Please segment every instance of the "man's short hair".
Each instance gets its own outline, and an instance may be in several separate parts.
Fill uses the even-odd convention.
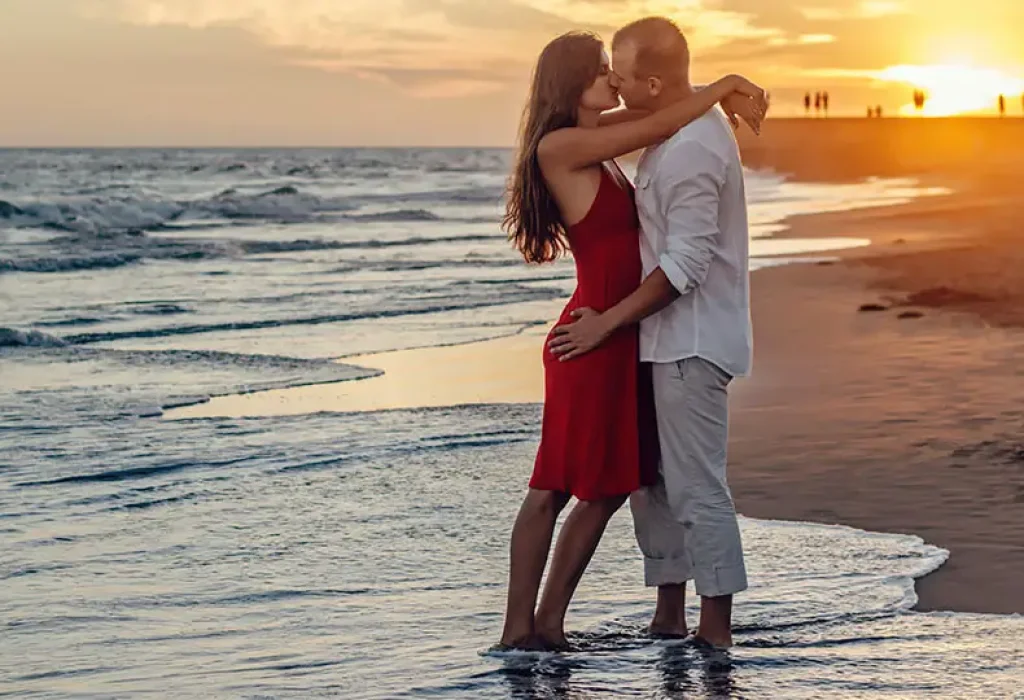
[[[636,65],[635,69],[637,77],[646,77],[654,75],[665,77],[688,78],[689,68],[689,51],[686,39],[678,25],[669,18],[653,16],[637,20],[621,28],[615,33],[612,43],[613,49],[624,41],[632,42],[637,48]]]

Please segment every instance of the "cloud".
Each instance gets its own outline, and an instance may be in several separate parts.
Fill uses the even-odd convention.
[[[838,6],[813,6],[800,8],[800,13],[805,19],[815,21],[825,21],[858,18],[877,18],[906,13],[907,9],[902,3],[894,0],[861,0],[855,3],[842,3]]]
[[[276,0],[83,0],[82,7],[87,14],[142,26],[177,26],[200,30],[222,27],[240,28],[270,47],[297,51],[296,65],[363,75],[375,75],[418,94],[489,92],[496,79],[479,80],[479,66],[509,64],[519,67],[511,73],[524,80],[533,57],[523,49],[535,50],[549,37],[579,25],[557,14],[516,0]],[[429,76],[437,76],[437,89],[426,90]],[[423,80],[410,81],[400,77],[413,74],[425,76]],[[510,80],[510,70],[498,72],[500,80]],[[302,52],[314,52],[315,56],[302,56]]]
[[[860,16],[871,18],[878,17],[883,17],[898,14],[902,14],[907,11],[902,3],[890,0],[865,0],[860,3]]]
[[[818,34],[803,34],[799,36],[798,43],[803,44],[819,44],[832,43],[836,41],[836,37],[831,34],[820,33]]]
[[[560,13],[558,9],[564,9],[564,3],[531,3],[527,0],[404,0],[407,8],[440,13],[454,28],[505,32],[510,30],[532,34],[556,35],[580,27],[580,23],[572,18],[579,17],[588,28],[605,32],[614,31],[614,25],[595,23],[595,16],[601,16],[593,11],[578,14]]]
[[[295,60],[297,65],[351,74],[357,77],[398,87],[412,96],[426,98],[460,98],[469,96],[491,94],[503,91],[514,78],[501,66],[482,66],[472,69],[418,68],[395,68],[380,62],[360,65],[347,61],[339,63],[327,56],[312,56]]]
[[[642,16],[654,14],[668,15],[684,26],[697,52],[741,39],[780,40],[782,33],[778,28],[753,23],[751,14],[726,8],[719,0],[77,0],[88,15],[143,26],[174,26],[194,29],[233,28],[248,32],[264,44],[284,51],[297,66],[376,77],[422,97],[487,93],[510,84],[525,82],[537,52],[555,35],[573,29],[589,29],[609,38],[617,26]],[[493,72],[482,76],[480,66]]]

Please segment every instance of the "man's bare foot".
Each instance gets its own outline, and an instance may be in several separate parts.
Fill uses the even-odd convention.
[[[681,639],[686,637],[688,633],[685,604],[685,584],[668,584],[658,587],[658,594],[656,607],[648,631],[650,636],[657,639]]]
[[[733,645],[731,620],[732,601],[733,599],[731,595],[716,597],[702,597],[700,622],[695,633],[695,642],[721,650],[728,649]]]
[[[660,615],[656,614],[649,626],[647,631],[650,636],[657,639],[681,639],[688,636],[688,629],[685,617],[685,611],[681,610],[676,614]]]
[[[696,646],[706,648],[721,650],[729,649],[733,646],[733,642],[731,634],[717,635],[709,635],[704,633],[699,629],[693,634],[693,641]]]

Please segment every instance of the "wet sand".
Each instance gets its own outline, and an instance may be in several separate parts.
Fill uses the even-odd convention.
[[[209,402],[185,407],[166,413],[167,418],[235,417],[296,415],[324,412],[353,412],[490,403],[534,403],[543,401],[543,369],[541,361],[542,342],[548,328],[539,326],[526,329],[518,335],[458,345],[405,350],[347,357],[339,360],[347,364],[381,370],[383,374],[363,380],[311,385],[214,398]],[[557,316],[559,305],[553,305],[553,315]]]
[[[752,517],[845,524],[873,531],[913,533],[952,552],[948,564],[919,583],[920,609],[992,612],[1024,612],[1024,366],[1024,334],[1016,329],[991,327],[972,314],[912,307],[860,312],[862,304],[889,305],[876,288],[885,275],[867,264],[775,268],[758,272],[753,281],[756,346],[755,373],[734,387],[730,479],[739,510]],[[908,311],[924,312],[923,317],[899,318]]]
[[[841,253],[842,263],[824,267],[793,267],[758,272],[753,282],[756,347],[755,375],[736,389],[731,480],[739,508],[750,516],[841,523],[872,530],[914,533],[952,552],[948,564],[919,583],[920,609],[1024,614],[1024,233],[1020,224],[1020,203],[1024,197],[1024,119],[920,120],[860,120],[770,120],[760,141],[740,136],[746,163],[810,181],[856,181],[869,176],[910,177],[954,190],[949,196],[929,197],[905,205],[793,218],[787,235],[803,237],[855,235],[871,239],[873,246]],[[864,304],[882,307],[883,311],[859,311]]]
[[[761,140],[740,137],[746,163],[805,180],[856,181],[870,176],[909,177],[954,189],[954,193],[897,206],[793,218],[787,235],[869,238],[873,246],[840,252],[838,262],[765,269],[753,275],[752,291],[756,349],[754,376],[734,383],[730,478],[739,509],[750,517],[846,524],[870,530],[916,534],[951,551],[949,563],[919,583],[920,609],[1024,614],[1024,309],[1024,236],[1018,219],[1024,169],[1024,120],[777,120],[768,122]],[[545,329],[535,328],[513,337],[460,346],[347,358],[344,362],[385,369],[385,375],[369,380],[215,399],[209,403],[169,412],[167,418],[219,415],[259,415],[541,399],[540,345]]]

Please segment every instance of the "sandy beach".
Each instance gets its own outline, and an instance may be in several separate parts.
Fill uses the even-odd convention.
[[[763,140],[742,139],[746,162],[805,180],[846,181],[872,176],[909,177],[952,188],[952,194],[893,207],[794,218],[787,236],[856,235],[871,239],[874,245],[841,254],[842,263],[825,267],[797,266],[759,272],[753,279],[757,372],[736,391],[732,483],[740,509],[752,516],[842,523],[873,530],[914,533],[952,551],[948,564],[919,583],[920,609],[1007,613],[1024,611],[1024,461],[1024,305],[1024,239],[1018,223],[1021,166],[1024,161],[1024,120],[783,120],[768,123]],[[859,311],[864,304],[887,308],[882,311]]]
[[[925,198],[905,205],[798,217],[789,221],[788,237],[867,237],[874,245],[839,253],[836,262],[772,268],[755,273],[752,290],[756,340],[754,376],[734,384],[730,479],[740,512],[752,517],[845,524],[873,531],[915,534],[952,552],[948,564],[918,584],[920,609],[1003,613],[1024,612],[1024,369],[1024,238],[1019,231],[1019,175],[1024,166],[1024,120],[778,120],[767,123],[762,139],[740,137],[746,163],[802,180],[840,182],[876,176],[912,178],[953,189],[952,195]],[[515,337],[459,346],[346,358],[345,362],[386,370],[374,379],[222,398],[167,413],[168,418],[289,414],[471,403],[540,401],[541,394],[539,345],[545,329],[535,327]]]

